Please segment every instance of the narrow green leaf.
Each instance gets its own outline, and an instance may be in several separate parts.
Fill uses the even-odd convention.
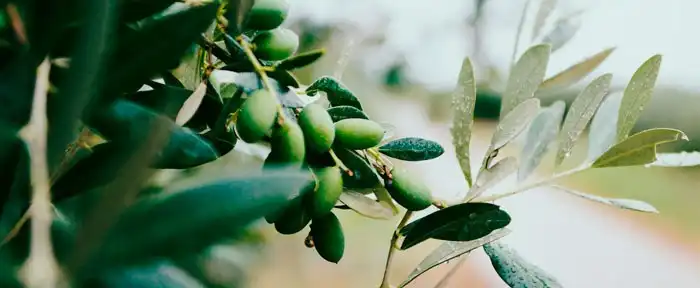
[[[347,149],[340,148],[333,150],[337,156],[344,164],[349,169],[353,172],[352,177],[346,173],[343,173],[343,186],[349,188],[374,188],[381,185],[380,178],[370,163],[356,152]]]
[[[300,84],[298,80],[291,72],[283,70],[274,70],[276,71],[268,72],[268,76],[277,81],[279,86],[286,88],[290,87],[295,88],[299,88],[301,84]]]
[[[534,264],[528,262],[513,249],[504,244],[499,241],[494,241],[483,246],[485,252],[490,259],[492,265],[499,276],[509,287],[520,288],[559,288],[564,287],[554,277]]]
[[[500,149],[509,143],[519,135],[531,122],[537,115],[540,109],[540,100],[536,98],[530,98],[521,103],[500,121],[491,139],[491,150],[494,151]]]
[[[204,98],[207,91],[207,86],[206,82],[202,82],[195,90],[187,99],[183,104],[178,113],[175,120],[175,124],[182,126],[190,120],[194,116],[201,104]]]
[[[450,241],[469,241],[481,238],[491,233],[492,231],[506,227],[511,221],[510,216],[498,206],[490,203],[462,203],[439,210],[422,218],[410,223],[400,230],[400,234],[405,236],[401,245],[401,250],[406,250],[430,238],[434,239]]]
[[[677,153],[657,153],[657,160],[651,164],[651,166],[664,167],[689,167],[700,166],[700,152],[695,151],[693,152],[684,152]]]
[[[329,101],[331,106],[351,106],[363,111],[361,103],[358,99],[346,86],[336,79],[330,76],[322,76],[314,81],[310,86],[306,88],[306,93],[311,96],[315,95],[319,91],[325,92]]]
[[[177,1],[171,0],[154,0],[145,2],[138,0],[123,0],[118,2],[122,3],[121,4],[120,11],[121,21],[126,22],[132,22],[143,19],[165,9]]]
[[[276,69],[287,70],[292,70],[301,68],[309,65],[313,63],[322,57],[325,53],[325,49],[321,48],[323,49],[318,49],[309,51],[295,55],[289,58],[283,60],[278,63],[275,67]]]
[[[247,19],[247,15],[255,3],[255,0],[238,0],[234,1],[229,1],[226,13],[226,17],[228,24],[226,33],[233,36],[237,36],[241,33]]]
[[[623,93],[617,92],[608,95],[602,103],[594,117],[590,126],[589,132],[588,155],[587,159],[592,162],[616,143],[616,138],[618,115]]]
[[[551,187],[553,187],[576,196],[592,201],[613,206],[614,207],[642,212],[655,213],[660,213],[657,209],[651,205],[645,202],[638,200],[631,199],[613,198],[607,198],[595,195],[593,195],[573,190],[562,186],[555,185]]]
[[[174,120],[176,117],[179,111],[193,91],[168,85],[154,85],[152,90],[141,91],[125,96],[126,99],[149,109],[153,111],[166,116]]]
[[[161,75],[165,84],[165,85],[172,86],[179,88],[185,88],[184,84],[174,75],[170,72],[163,72],[165,73],[161,73]]]
[[[581,23],[579,18],[577,18],[578,14],[573,16],[560,19],[555,23],[555,28],[543,38],[542,42],[551,44],[551,52],[553,53],[558,50],[571,40],[575,35],[581,27]]]
[[[657,54],[647,60],[637,69],[624,91],[619,113],[617,124],[617,142],[624,140],[628,135],[636,123],[639,117],[642,113],[645,107],[651,99],[656,82],[662,60],[662,56]]]
[[[558,148],[555,160],[555,165],[558,166],[568,157],[577,141],[591,120],[608,93],[612,78],[612,74],[604,74],[591,82],[577,97],[571,105],[567,114],[562,128],[558,138]]]
[[[539,37],[543,27],[545,24],[548,18],[553,11],[557,5],[558,0],[542,0],[536,15],[535,22],[532,32],[531,41]]]
[[[158,285],[158,287],[187,288],[202,288],[206,287],[188,274],[168,261],[158,261],[158,262],[146,265],[142,265],[120,269],[110,270],[96,279],[90,280],[84,285],[90,287],[125,287],[142,288],[153,287],[153,285]]]
[[[389,208],[383,205],[377,201],[370,198],[360,193],[352,191],[344,191],[341,195],[339,200],[346,205],[351,209],[361,215],[369,218],[376,219],[391,219],[394,215],[393,211]]]
[[[616,48],[612,47],[604,50],[577,63],[547,79],[539,87],[540,90],[555,89],[563,89],[577,83],[592,72],[614,52]]]
[[[433,159],[441,156],[444,152],[444,148],[438,143],[434,141],[415,137],[407,137],[394,140],[379,147],[378,151],[383,154],[390,157],[406,161],[420,161]]]
[[[459,76],[459,81],[452,95],[452,101],[453,117],[451,130],[452,140],[460,167],[469,186],[472,185],[470,146],[471,137],[474,118],[474,109],[477,95],[473,67],[469,58],[465,58]]]
[[[558,100],[549,107],[542,110],[532,122],[528,131],[525,144],[520,155],[520,166],[518,172],[518,181],[523,181],[532,174],[539,165],[553,142],[556,138],[559,131],[566,104],[562,100]]]
[[[523,54],[514,66],[509,76],[503,96],[500,114],[501,120],[521,103],[528,99],[532,98],[544,79],[550,55],[550,44],[540,44],[531,47]]]
[[[688,140],[687,136],[680,130],[664,128],[656,128],[639,132],[627,138],[609,149],[593,162],[592,167],[597,168],[609,167],[632,166],[648,164],[653,163],[656,159],[656,154],[657,146],[664,143],[674,142],[680,140]]]
[[[365,113],[358,109],[352,106],[335,106],[337,107],[332,107],[327,110],[333,121],[336,122],[345,119],[355,118],[362,119],[370,119]]]
[[[269,170],[264,174],[218,181],[165,194],[159,197],[144,198],[127,208],[116,223],[112,226],[98,252],[92,259],[92,267],[97,270],[106,269],[112,265],[125,265],[200,252],[207,247],[238,236],[254,221],[283,208],[290,200],[298,196],[301,188],[311,180],[310,174],[304,172],[285,169],[276,171]]]
[[[515,157],[509,156],[495,163],[492,167],[483,170],[479,174],[474,185],[467,194],[465,199],[468,201],[478,197],[489,189],[501,182],[507,177],[518,170],[518,162]]]
[[[486,236],[475,240],[464,242],[445,241],[421,261],[418,265],[398,287],[401,288],[409,284],[424,273],[442,264],[472,251],[486,244],[497,240],[509,234],[511,231],[505,227],[501,229],[495,230]]]

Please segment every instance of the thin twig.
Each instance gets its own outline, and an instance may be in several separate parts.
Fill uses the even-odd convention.
[[[525,4],[517,30],[515,38],[515,43],[510,62],[511,64],[510,66],[512,71],[512,67],[515,63],[517,55],[517,53],[519,49],[519,44],[525,21],[527,14],[528,9],[531,1],[527,0]]]
[[[37,75],[31,114],[29,122],[19,133],[20,137],[27,143],[30,157],[30,177],[33,190],[30,209],[31,217],[31,233],[29,257],[22,269],[25,284],[29,287],[55,287],[58,279],[57,266],[51,241],[51,234],[52,212],[50,189],[50,182],[47,159],[47,142],[48,122],[46,114],[47,96],[49,84],[50,61],[46,59],[40,64]]]
[[[252,51],[251,44],[241,37],[240,37],[238,41],[252,65],[253,65],[254,69],[259,76],[263,84],[263,87],[275,96],[274,98],[279,101],[278,93],[272,86],[268,76],[264,67],[260,63],[257,58]],[[283,121],[284,117],[283,108],[280,102],[277,106],[278,109],[279,120]]]
[[[383,276],[380,288],[390,288],[391,286],[389,283],[389,277],[394,254],[399,237],[399,231],[406,225],[408,221],[411,217],[413,213],[410,211],[406,211],[403,217],[397,226],[393,234],[391,239]]]

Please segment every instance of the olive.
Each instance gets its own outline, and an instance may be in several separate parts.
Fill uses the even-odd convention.
[[[297,34],[291,30],[284,28],[276,28],[276,29],[265,31],[257,35],[253,40],[254,48],[255,48],[254,53],[257,57],[264,60],[277,61],[285,59],[293,55],[299,47],[299,38]]]
[[[265,219],[269,222],[274,221],[274,225],[277,232],[284,235],[290,235],[298,233],[310,223],[311,217],[304,207],[302,199],[294,199],[281,213],[274,215],[270,215],[269,219]]]
[[[305,149],[304,136],[302,131],[298,124],[290,120],[285,120],[280,126],[274,129],[270,141],[271,152],[266,160],[266,164],[270,163],[291,164],[299,164],[299,167],[305,158]]]
[[[409,173],[406,170],[398,168],[394,168],[391,172],[391,178],[386,180],[385,186],[392,198],[400,205],[410,211],[419,211],[428,208],[432,203],[432,196],[429,189],[420,179]]]
[[[343,257],[345,245],[345,240],[341,224],[336,215],[332,213],[329,213],[320,218],[314,218],[311,224],[311,234],[316,251],[324,260],[334,263],[338,263]]]
[[[371,120],[355,118],[341,120],[335,123],[335,142],[341,146],[353,150],[359,150],[371,148],[376,146],[380,143],[384,136],[384,129],[377,123]]]
[[[319,217],[323,216],[331,211],[337,202],[343,189],[343,183],[340,169],[336,166],[330,167],[315,169],[314,173],[316,180],[316,186],[313,192],[308,194],[308,208],[312,217]]]
[[[256,0],[248,14],[247,21],[245,25],[246,29],[253,30],[270,30],[279,27],[287,17],[289,13],[290,5],[289,0]]]
[[[268,90],[257,90],[248,97],[242,105],[238,113],[235,128],[240,139],[248,143],[254,143],[260,141],[272,128],[277,117],[277,102],[273,95]]]
[[[328,112],[320,105],[312,103],[305,106],[299,115],[298,122],[304,134],[307,147],[310,151],[317,153],[323,153],[328,151],[331,147],[335,138],[335,130],[333,121]]]

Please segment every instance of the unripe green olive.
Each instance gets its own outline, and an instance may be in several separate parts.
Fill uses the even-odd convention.
[[[247,18],[246,29],[253,30],[270,30],[279,27],[287,17],[289,12],[290,4],[288,0],[256,0],[255,3],[249,12]]]
[[[312,217],[321,217],[329,213],[333,209],[341,194],[343,189],[342,175],[340,169],[336,166],[330,167],[315,169],[314,173],[316,180],[316,186],[313,192],[307,194],[308,200],[308,208]]]
[[[341,224],[336,215],[332,213],[328,213],[323,217],[314,219],[311,225],[311,233],[316,251],[324,260],[334,263],[338,263],[343,257],[345,245],[345,240]]]
[[[304,134],[307,148],[316,153],[323,153],[328,151],[331,147],[335,138],[335,129],[332,119],[326,110],[320,105],[312,103],[305,106],[299,115],[298,122]]]
[[[299,47],[299,38],[297,34],[291,30],[284,28],[276,28],[276,29],[265,31],[259,34],[253,39],[253,43],[255,46],[254,54],[259,58],[264,60],[277,61],[285,59],[293,55]]]
[[[276,215],[271,215],[270,219],[266,219],[274,221],[274,225],[277,232],[284,235],[289,235],[296,234],[307,226],[311,220],[309,213],[304,208],[302,199],[295,199],[280,213]]]
[[[290,120],[286,120],[279,126],[274,129],[270,139],[271,151],[266,160],[266,164],[270,163],[289,164],[297,164],[300,166],[304,159],[306,148],[305,150],[304,136],[302,131],[298,124]]]
[[[371,120],[354,118],[355,119],[345,119],[335,123],[335,142],[341,146],[353,150],[359,150],[371,148],[376,146],[380,143],[384,136],[384,129],[377,123]]]
[[[270,131],[274,124],[277,117],[277,101],[269,91],[263,90],[257,90],[248,97],[242,105],[238,113],[236,124],[236,131],[240,139],[248,143],[254,143],[259,141]]]
[[[428,187],[418,178],[412,175],[405,170],[398,168],[394,168],[391,172],[391,178],[385,180],[385,186],[392,198],[400,205],[410,211],[419,211],[428,208],[432,203],[432,196]]]

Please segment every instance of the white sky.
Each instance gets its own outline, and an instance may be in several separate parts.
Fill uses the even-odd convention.
[[[571,41],[551,57],[548,75],[552,75],[579,60],[611,46],[618,47],[614,54],[601,66],[596,74],[612,71],[615,84],[624,85],[637,67],[649,57],[657,53],[664,55],[659,84],[678,85],[685,87],[700,89],[700,41],[696,41],[695,31],[700,25],[700,0],[559,0],[560,4],[554,15],[564,15],[586,7],[586,13],[582,18],[582,27]],[[373,72],[386,61],[391,61],[398,51],[404,51],[411,66],[410,76],[435,89],[451,89],[456,81],[461,59],[469,49],[470,32],[463,25],[464,18],[473,7],[470,0],[292,0],[292,18],[309,17],[322,22],[328,21],[345,23],[367,33],[389,35],[385,46],[380,49],[367,51],[365,56],[368,69]],[[487,0],[485,40],[489,57],[503,72],[507,67],[512,51],[515,32],[525,0]],[[532,0],[528,16],[531,21],[540,1]],[[528,46],[527,37],[521,39],[521,52]],[[526,25],[525,29],[527,36],[532,26]]]

